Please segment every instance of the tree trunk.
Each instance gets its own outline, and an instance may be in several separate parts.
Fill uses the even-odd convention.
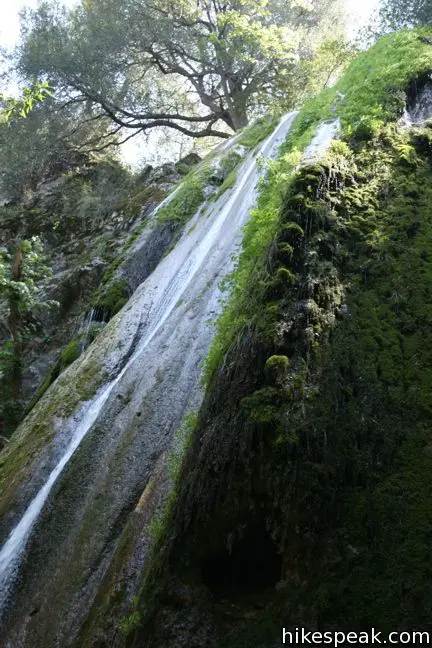
[[[249,120],[247,115],[246,110],[237,110],[232,112],[231,113],[232,121],[234,126],[234,130],[237,131],[245,127],[249,124]]]
[[[236,132],[241,129],[248,125],[249,121],[247,114],[245,110],[228,110],[221,114],[221,118],[232,130]]]

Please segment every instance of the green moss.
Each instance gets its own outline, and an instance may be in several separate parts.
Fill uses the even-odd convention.
[[[251,216],[245,228],[242,251],[237,268],[226,283],[231,293],[223,313],[217,324],[216,335],[205,363],[204,382],[208,383],[220,362],[242,327],[256,318],[256,303],[260,298],[260,292],[268,286],[266,266],[267,251],[280,226],[279,216],[284,205],[284,197],[294,179],[293,172],[300,161],[301,153],[310,142],[321,121],[340,117],[343,137],[363,140],[376,135],[385,124],[397,118],[402,112],[405,100],[404,92],[412,80],[419,77],[432,68],[432,48],[423,36],[430,36],[432,31],[428,26],[413,30],[406,30],[386,36],[366,52],[360,54],[351,64],[343,78],[334,86],[307,102],[300,111],[282,148],[280,158],[269,165],[267,176],[261,183],[257,207],[251,211]],[[345,175],[351,167],[353,153],[348,151],[346,142],[334,142],[327,156],[326,164]],[[283,222],[282,226],[285,232],[281,242],[296,246],[304,233],[300,224]],[[292,195],[293,205],[302,203],[308,193],[309,177],[299,191]],[[321,165],[311,168],[311,178],[323,173]],[[412,157],[412,150],[400,149],[401,158]],[[363,199],[353,190],[354,199]],[[351,227],[360,226],[360,217]],[[317,203],[318,214],[323,204]],[[321,216],[328,219],[329,211]]]
[[[122,251],[126,252],[133,244],[139,237],[146,227],[147,225],[146,220],[139,225],[139,226],[135,228],[133,232],[128,239],[125,244]]]
[[[280,267],[277,271],[275,276],[277,283],[282,285],[283,287],[288,286],[295,284],[297,280],[296,275],[292,271],[284,267]]]
[[[26,413],[30,412],[31,410],[50,386],[66,368],[76,360],[81,355],[81,338],[70,341],[63,351],[62,351],[58,360],[51,368],[40,385],[35,394],[26,408]]]
[[[252,421],[259,423],[277,423],[279,419],[279,412],[281,405],[285,399],[285,394],[277,388],[271,387],[265,387],[255,392],[251,395],[242,399],[241,406],[245,411]]]
[[[34,459],[50,441],[57,430],[59,421],[68,417],[75,411],[81,401],[91,398],[102,381],[100,364],[95,357],[90,355],[80,363],[73,364],[60,374],[55,384],[35,405],[13,435],[6,450],[0,454],[0,514],[8,511],[15,494],[22,482],[31,471]],[[73,355],[68,353],[70,359]]]
[[[251,149],[255,148],[258,144],[273,132],[277,125],[280,117],[277,113],[273,115],[270,115],[259,118],[243,131],[238,140],[239,144],[247,148]]]
[[[102,278],[102,284],[106,284],[110,282],[114,278],[116,271],[120,266],[123,262],[125,258],[125,254],[119,254],[111,263],[105,272]]]
[[[236,168],[242,159],[242,155],[240,153],[238,149],[233,149],[227,153],[220,159],[219,166],[225,178]]]
[[[159,210],[157,215],[158,221],[162,223],[171,222],[181,225],[185,223],[194,215],[205,200],[205,186],[210,187],[211,195],[211,199],[215,200],[236,183],[236,174],[235,170],[241,159],[241,155],[237,151],[232,151],[221,157],[218,166],[224,178],[221,186],[216,191],[216,187],[219,182],[213,176],[212,160],[208,159],[205,164],[203,164],[189,173],[184,179],[172,200]]]
[[[178,443],[176,450],[171,452],[168,458],[168,464],[170,476],[173,484],[176,484],[179,478],[182,462],[191,442],[193,433],[197,426],[198,418],[196,412],[188,412],[184,417],[181,425],[175,434]]]
[[[68,366],[78,358],[80,354],[80,340],[72,340],[61,353],[60,360],[64,368]]]
[[[123,213],[128,220],[135,220],[139,216],[143,206],[149,203],[157,204],[165,198],[165,194],[158,186],[146,186],[130,196],[122,199],[116,206],[116,211]]]
[[[273,355],[268,358],[266,362],[264,371],[267,379],[271,384],[278,383],[282,381],[286,375],[289,365],[289,360],[287,356],[283,355]]]
[[[184,163],[180,163],[182,162],[176,164],[176,171],[181,175],[187,175],[190,171],[190,166]]]
[[[130,218],[134,220],[139,216],[143,207],[144,206],[149,203],[156,205],[164,200],[166,196],[165,192],[161,191],[158,187],[151,186],[144,189],[127,201],[123,211],[126,209],[126,214]],[[124,260],[125,253],[139,237],[148,225],[148,222],[147,218],[143,218],[142,222],[137,225],[123,247],[123,253],[115,263],[110,265],[109,272],[110,278],[112,278],[114,272]]]
[[[120,629],[123,634],[126,635],[130,634],[136,627],[138,627],[141,621],[141,617],[140,613],[136,610],[134,610],[126,617],[120,621]]]
[[[107,318],[109,319],[119,312],[121,309],[127,302],[130,297],[125,280],[121,279],[110,283],[106,286],[103,286],[96,295],[93,302],[93,307],[101,309]]]
[[[160,223],[169,222],[186,223],[195,213],[204,200],[204,181],[207,173],[202,173],[191,172],[185,179],[172,200],[158,211],[157,218]]]

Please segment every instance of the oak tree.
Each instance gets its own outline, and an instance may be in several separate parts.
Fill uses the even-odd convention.
[[[285,104],[295,105],[298,95],[297,75],[301,61],[312,56],[317,43],[332,34],[337,37],[342,25],[339,0],[121,0],[83,0],[80,6],[72,11],[61,10],[52,2],[45,2],[34,12],[28,12],[25,20],[19,65],[24,76],[43,75],[54,86],[66,105],[80,105],[87,110],[87,120],[109,119],[112,125],[107,138],[123,133],[125,138],[158,127],[169,127],[195,138],[206,136],[228,137],[230,133],[244,127],[253,113],[283,99]]]

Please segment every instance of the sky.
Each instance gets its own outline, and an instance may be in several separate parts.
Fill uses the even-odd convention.
[[[39,0],[0,0],[0,44],[4,47],[12,47],[17,41],[19,34],[19,11],[24,7],[36,8]],[[75,4],[76,0],[59,0],[59,3],[69,6]]]
[[[36,8],[39,0],[0,0],[0,46],[10,49],[15,45],[19,37],[19,13],[22,8],[27,7]],[[343,0],[349,20],[348,25],[348,31],[350,36],[354,36],[357,29],[365,24],[368,18],[374,10],[378,6],[379,0]],[[134,139],[123,148],[123,156],[125,160],[135,165],[138,159],[144,154],[144,150],[140,153],[138,144]],[[78,0],[58,0],[58,2],[67,6],[73,6]]]

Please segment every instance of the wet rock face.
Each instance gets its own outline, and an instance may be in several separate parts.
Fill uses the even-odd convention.
[[[57,215],[57,208],[66,202],[76,202],[73,191],[98,176],[97,165],[88,164],[81,171],[73,168],[73,160],[67,170],[74,175],[75,185],[71,186],[70,175],[56,175],[64,169],[52,167],[49,175],[24,197],[20,207],[22,214],[19,219],[8,214],[7,208],[0,218],[0,240],[8,241],[15,235],[25,239],[37,234],[43,240],[48,264],[54,273],[41,286],[44,299],[57,302],[58,306],[48,309],[39,309],[34,315],[34,335],[27,340],[24,351],[22,396],[25,404],[29,403],[57,361],[62,350],[75,337],[79,335],[87,312],[91,309],[93,296],[103,280],[104,273],[119,256],[125,256],[123,275],[130,293],[150,274],[172,242],[174,234],[169,226],[153,228],[149,237],[145,236],[128,254],[123,254],[123,247],[137,227],[141,227],[164,193],[168,192],[182,177],[174,164],[165,164],[158,168],[146,167],[135,180],[130,192],[114,211],[103,215],[89,215],[87,219],[76,217],[65,222]],[[199,156],[191,155],[181,161],[183,170],[189,171],[199,160]],[[8,333],[0,330],[0,339],[7,339]],[[74,161],[85,165],[86,160],[78,159]],[[124,191],[120,182],[119,191]]]
[[[178,228],[175,223],[161,223],[154,226],[145,233],[132,252],[126,259],[121,269],[121,277],[125,279],[131,293],[145,280],[154,269],[170,246],[176,235]]]
[[[419,125],[432,118],[432,76],[427,74],[412,83],[408,91],[407,111],[409,119],[413,125]]]
[[[9,601],[2,611],[3,635],[13,648],[65,647],[73,644],[97,594],[105,596],[104,577],[111,566],[115,574],[115,550],[121,554],[118,561],[124,561],[124,535],[138,515],[147,521],[151,484],[167,498],[169,470],[184,419],[197,410],[202,400],[201,372],[214,332],[210,324],[221,312],[221,281],[232,268],[241,240],[241,233],[254,200],[260,171],[251,153],[238,169],[238,184],[206,205],[205,215],[199,206],[173,248],[158,264],[156,259],[172,232],[158,229],[158,222],[140,232],[126,252],[131,255],[130,282],[140,281],[137,273],[151,272],[134,293],[125,307],[110,321],[86,352],[60,375],[30,413],[15,438],[17,448],[26,447],[26,453],[17,457],[13,480],[8,477],[8,499],[1,502],[14,518],[5,519],[2,537],[7,541],[0,551],[0,584]],[[129,604],[141,589],[139,581],[132,590],[132,579],[139,580],[148,540],[139,540],[125,571],[133,564],[133,573],[119,599]],[[268,158],[275,155],[295,117],[287,114],[271,137],[263,142],[259,151]],[[252,538],[246,548],[249,562],[257,539]],[[166,467],[158,478],[156,468],[161,462]],[[42,410],[46,419],[44,428],[40,430]],[[240,583],[245,574],[244,564],[238,575]],[[272,564],[273,552],[270,546],[268,563]],[[69,389],[75,389],[73,400],[68,397]],[[15,581],[15,564],[21,575]],[[21,550],[25,551],[26,559],[21,562]],[[6,544],[14,553],[4,551]],[[76,439],[75,451],[69,452]],[[31,480],[35,474],[40,483]]]

